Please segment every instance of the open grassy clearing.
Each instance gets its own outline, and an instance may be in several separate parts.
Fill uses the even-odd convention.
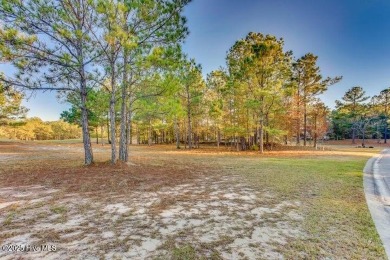
[[[189,259],[208,258],[219,259],[272,258],[385,259],[384,252],[366,206],[362,186],[362,170],[367,159],[380,150],[351,148],[347,146],[320,151],[301,151],[271,152],[263,156],[254,153],[238,153],[208,148],[193,151],[177,150],[167,146],[132,146],[132,164],[112,166],[104,162],[109,156],[109,146],[94,146],[97,164],[90,167],[79,166],[82,162],[82,148],[80,144],[36,143],[1,143],[0,148],[0,223],[0,244],[56,244],[57,252],[37,252],[21,253],[1,252],[0,257],[11,259],[20,256],[27,259],[41,257],[56,259],[61,258],[122,258]]]

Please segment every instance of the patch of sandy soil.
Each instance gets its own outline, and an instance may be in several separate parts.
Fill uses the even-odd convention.
[[[141,168],[141,160],[129,168],[133,171],[132,177],[138,180],[120,192],[110,186],[110,181],[115,175],[103,175],[96,173],[96,178],[111,177],[103,179],[98,188],[75,189],[74,184],[67,186],[71,181],[65,173],[61,185],[55,182],[37,182],[32,185],[17,186],[10,180],[8,186],[0,186],[0,244],[4,250],[9,245],[55,245],[56,251],[36,249],[28,252],[0,251],[1,259],[80,259],[171,259],[174,250],[190,244],[199,256],[227,259],[282,259],[279,248],[290,240],[305,237],[301,227],[302,217],[299,213],[300,201],[277,201],[273,195],[265,190],[257,190],[245,183],[239,176],[223,174],[217,170],[198,168],[201,173],[193,175],[186,173],[186,168],[181,169],[188,178],[178,175],[174,178],[166,173],[167,182],[155,181],[156,185],[145,185],[153,179],[144,171],[143,175],[137,175],[133,172]],[[116,182],[123,183],[127,177],[118,173]],[[87,181],[88,171],[80,180]]]

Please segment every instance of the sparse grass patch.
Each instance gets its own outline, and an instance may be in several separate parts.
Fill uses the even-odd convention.
[[[62,206],[56,205],[58,206],[54,206],[50,208],[51,212],[55,213],[56,214],[63,214],[67,212],[68,210],[66,206],[60,205]]]
[[[149,211],[149,212],[154,214],[158,214],[172,206],[176,204],[176,202],[177,202],[175,198],[170,196],[166,196],[161,198],[160,199],[160,200],[152,205],[152,206]]]
[[[175,247],[172,251],[172,259],[175,260],[184,260],[182,259],[191,260],[197,260],[198,258],[196,251],[194,247],[190,245],[183,245],[185,246]]]
[[[42,244],[53,242],[52,243],[58,242],[60,240],[60,236],[59,232],[53,229],[45,229],[47,230],[42,230],[42,231],[33,235],[33,237],[38,238]]]
[[[358,151],[354,157],[355,149],[344,149],[340,152],[349,154],[339,159],[340,155],[335,151],[333,156],[328,154],[324,157],[307,155],[293,158],[274,157],[252,158],[238,158],[234,160],[226,160],[223,165],[231,167],[230,173],[244,176],[252,184],[261,189],[267,190],[276,196],[276,201],[282,201],[286,199],[299,201],[301,205],[298,210],[304,217],[302,226],[308,237],[289,241],[288,245],[278,248],[288,258],[300,258],[304,255],[316,258],[336,257],[334,256],[353,258],[384,259],[384,251],[367,207],[364,195],[363,184],[363,175],[362,171],[368,158],[376,153],[364,151],[365,155]],[[277,221],[281,214],[267,213],[262,216],[268,218],[267,222]]]
[[[10,212],[12,213],[9,213],[3,223],[4,226],[7,226],[11,224],[16,214],[15,212]]]

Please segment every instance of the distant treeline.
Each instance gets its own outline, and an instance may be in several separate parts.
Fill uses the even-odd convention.
[[[74,139],[81,138],[81,130],[79,126],[65,122],[61,120],[57,121],[45,122],[39,118],[35,117],[19,121],[14,121],[0,127],[0,136],[11,139],[28,140],[55,140]]]

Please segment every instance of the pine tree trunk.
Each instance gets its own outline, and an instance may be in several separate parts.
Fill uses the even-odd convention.
[[[190,96],[190,95],[188,87],[187,88],[187,108],[188,130],[188,145],[189,149],[192,149],[192,134],[191,117],[191,106],[190,101],[191,103]]]
[[[101,143],[103,147],[104,144],[104,138],[103,137],[104,133],[104,129],[103,125],[100,126],[101,130],[100,128],[101,134]]]
[[[131,140],[132,137],[131,132],[132,128],[131,127],[131,119],[132,115],[130,110],[128,110],[128,114],[126,118],[127,129],[126,134],[126,143],[125,158],[125,162],[128,162],[129,158],[129,145],[130,145],[132,141]]]
[[[111,164],[115,164],[117,159],[116,156],[116,117],[115,113],[116,93],[115,64],[111,64],[112,71],[111,78],[111,86],[112,88],[110,102],[110,108],[109,110],[110,114],[111,142]]]
[[[180,149],[180,135],[178,122],[176,117],[175,116],[174,127],[175,134],[176,144],[176,148],[179,149]]]
[[[384,142],[386,145],[387,141],[387,130],[388,132],[387,128],[388,130],[387,116],[385,118],[385,127],[384,131],[385,129],[384,134]]]
[[[219,148],[220,147],[221,137],[220,129],[218,127],[217,132],[217,147]]]
[[[129,99],[128,114],[128,134],[129,144],[133,144],[133,127],[132,123],[133,109],[132,104],[133,106],[132,97],[132,92],[130,91]]]
[[[95,127],[96,139],[96,144],[99,144],[99,139],[98,130],[98,126]]]
[[[263,116],[260,117],[259,136],[259,152],[262,154],[264,151],[264,144],[263,140],[264,136],[264,129],[263,131],[264,123]]]
[[[258,145],[259,143],[258,136],[259,138],[259,130],[256,126],[256,128],[254,132],[254,145]]]
[[[80,91],[81,97],[81,117],[82,131],[83,141],[85,160],[85,165],[89,165],[93,163],[93,154],[90,137],[88,126],[88,114],[86,105],[87,93],[86,88],[86,84],[85,80],[82,80],[81,87],[81,93]]]
[[[128,77],[128,53],[125,49],[123,57],[124,68],[123,71],[122,85],[121,102],[122,100],[121,107],[121,120],[120,131],[119,152],[119,159],[122,161],[127,161],[128,146],[127,129],[128,125],[127,110],[127,99]]]
[[[108,111],[107,118],[107,138],[108,144],[111,144],[110,137],[110,128],[109,117],[109,113]]]
[[[93,154],[89,130],[88,114],[87,107],[87,85],[85,73],[84,60],[83,47],[83,43],[81,40],[78,52],[78,56],[80,59],[80,65],[79,69],[80,77],[80,87],[81,109],[81,120],[82,130],[83,142],[85,158],[85,165],[89,165],[93,163]]]
[[[300,135],[301,131],[300,126],[301,128],[300,113],[300,101],[299,88],[298,86],[297,99],[297,126],[296,133],[297,135],[296,140],[296,144],[299,145],[300,143]]]
[[[127,134],[127,130],[126,125],[127,127],[127,121],[126,104],[124,104],[122,103],[121,108],[121,116],[120,131],[119,150],[119,160],[124,161],[126,161],[127,145],[127,137],[126,139]],[[122,95],[122,102],[124,102],[126,102],[125,101]]]
[[[132,122],[131,114],[130,112],[130,117],[128,121],[128,128],[129,144],[133,144],[133,139],[132,141],[133,137]]]
[[[307,107],[305,102],[304,104],[304,146],[308,145],[307,144]]]
[[[139,145],[141,142],[140,132],[138,126],[137,128],[137,144]]]
[[[316,148],[317,148],[317,118],[315,115],[314,120],[314,143],[313,147]]]
[[[187,130],[185,126],[185,122],[186,123],[185,121],[183,125],[184,125],[184,130],[183,134],[184,132],[183,136],[185,149],[187,149],[187,140],[188,142]]]
[[[191,120],[191,116],[192,115],[188,114],[188,127],[187,125],[188,131],[188,148],[191,149],[192,149],[192,133]]]
[[[269,145],[269,135],[268,131],[265,131],[265,141],[266,145]],[[269,124],[269,116],[267,112],[265,119],[265,126],[268,126]]]
[[[264,110],[265,112],[264,105],[264,97],[260,98],[261,104],[262,107],[261,107],[259,115],[260,115],[259,122],[259,152],[262,154],[264,151],[264,140],[263,142],[264,136]]]
[[[148,145],[151,146],[152,144],[152,132],[151,125],[151,121],[149,121],[148,132]]]

